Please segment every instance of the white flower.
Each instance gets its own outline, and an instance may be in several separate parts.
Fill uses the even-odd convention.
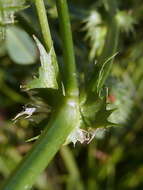
[[[28,115],[24,118],[28,118],[32,116],[32,115],[36,110],[36,108],[32,107],[34,108],[25,108],[25,110],[16,115],[16,117],[12,120],[16,120],[20,117],[24,115]]]

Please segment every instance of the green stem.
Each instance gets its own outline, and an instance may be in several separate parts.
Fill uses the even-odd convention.
[[[66,167],[69,173],[69,178],[70,178],[72,183],[70,183],[70,188],[73,189],[75,189],[71,187],[74,187],[79,190],[83,190],[84,188],[80,177],[80,173],[77,166],[73,155],[70,149],[71,148],[69,148],[65,146],[62,149],[61,147],[60,153],[64,161]]]
[[[60,26],[61,35],[63,43],[63,49],[64,65],[64,69],[65,75],[64,82],[66,94],[68,96],[78,96],[78,88],[77,79],[76,68],[74,52],[73,48],[73,44],[71,28],[69,16],[67,2],[66,0],[56,0],[58,13]]]
[[[65,141],[67,137],[76,125],[79,119],[78,107],[78,103],[73,99],[68,99],[61,104],[57,110],[57,111],[53,116],[48,125],[45,129],[35,145],[33,146],[32,150],[28,153],[24,159],[20,164],[11,177],[7,180],[5,184],[2,188],[1,190],[27,190],[31,188],[34,183],[36,179],[49,163]]]
[[[88,176],[86,180],[87,184],[87,189],[91,190],[95,189],[93,190],[97,190],[98,189],[97,184],[98,184],[97,180],[98,179],[94,177],[97,175],[98,175],[97,167],[96,164],[96,160],[94,156],[93,157],[93,152],[97,152],[96,151],[97,142],[92,142],[94,143],[89,144],[88,148],[87,161],[87,168],[88,166],[87,170],[89,175]]]
[[[77,176],[75,177],[79,176],[79,171],[78,170],[72,154],[69,148],[65,146],[66,147],[61,148],[60,153],[68,170],[70,175]]]
[[[47,51],[49,52],[53,45],[53,44],[50,31],[47,17],[45,8],[44,1],[42,0],[35,0],[35,4],[37,11],[38,15],[41,28],[42,33],[45,43]]]

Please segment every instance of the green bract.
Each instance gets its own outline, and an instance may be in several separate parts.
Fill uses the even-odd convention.
[[[35,42],[36,40],[37,46],[38,48],[40,53],[40,57],[41,67],[39,69],[39,78],[36,78],[34,79],[26,85],[26,88],[27,90],[37,88],[47,88],[58,89],[58,86],[56,78],[56,73],[54,65],[52,61],[52,54],[53,50],[52,48],[48,54],[45,49],[38,39],[34,36]]]

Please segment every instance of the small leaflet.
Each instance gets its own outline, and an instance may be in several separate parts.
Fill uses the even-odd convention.
[[[112,63],[113,62],[111,62],[118,53],[116,53],[114,54],[105,61],[102,66],[100,70],[97,82],[97,92],[100,92],[102,86],[105,81],[107,75],[107,71],[108,71]]]

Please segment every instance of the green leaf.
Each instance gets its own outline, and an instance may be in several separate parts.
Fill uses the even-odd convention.
[[[15,26],[10,26],[12,27],[8,27],[6,31],[6,46],[8,53],[11,58],[15,63],[24,65],[31,64],[35,63],[35,62],[37,58],[37,52],[36,47],[33,41],[30,37],[25,31],[20,28]]]
[[[41,88],[47,88],[58,89],[58,86],[56,78],[56,70],[52,61],[52,54],[53,48],[51,49],[49,53],[47,53],[44,47],[38,39],[34,36],[34,38],[37,44],[40,54],[41,67],[39,69],[39,78],[36,78],[34,79],[26,85],[27,90],[28,89]]]

